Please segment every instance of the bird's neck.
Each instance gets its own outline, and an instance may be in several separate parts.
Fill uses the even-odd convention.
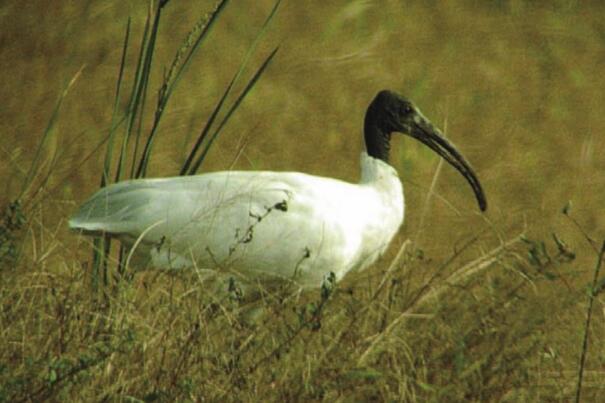
[[[367,153],[372,157],[379,159],[387,163],[389,162],[390,145],[391,133],[388,133],[381,129],[372,115],[369,110],[365,117],[364,134]]]

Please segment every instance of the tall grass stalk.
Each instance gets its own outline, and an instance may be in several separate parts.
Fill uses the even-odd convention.
[[[119,181],[125,168],[127,155],[127,149],[137,118],[141,119],[144,98],[143,94],[146,93],[150,71],[150,67],[146,66],[146,62],[151,63],[151,56],[146,56],[152,54],[155,41],[151,40],[153,36],[150,32],[154,30],[157,32],[159,21],[159,15],[156,11],[156,17],[154,20],[155,26],[150,25],[153,15],[152,6],[153,2],[150,2],[144,28],[139,47],[139,52],[136,61],[136,68],[133,79],[132,87],[125,116],[126,116],[126,128],[123,137],[117,164],[114,181]],[[134,142],[134,152],[131,171],[131,178],[136,159],[136,153],[140,140],[141,133],[138,132]]]
[[[592,282],[590,289],[588,291],[588,305],[586,313],[586,320],[584,328],[584,332],[578,372],[578,376],[575,399],[575,403],[579,403],[581,398],[582,384],[586,358],[588,350],[588,339],[593,309],[593,302],[598,292],[597,287],[599,276],[605,253],[605,241],[603,241],[600,251],[599,251]]]
[[[101,178],[100,187],[103,187],[110,182],[110,174],[111,164],[113,160],[113,152],[115,140],[115,136],[120,123],[126,119],[118,119],[122,84],[127,54],[130,35],[131,21],[130,16],[127,21],[126,31],[122,48],[122,52],[119,67],[115,93],[114,102],[108,139],[104,161],[104,166]]]
[[[213,144],[230,118],[240,105],[244,99],[253,88],[268,66],[279,49],[277,46],[269,55],[262,64],[235,101],[213,134],[209,139],[205,147],[191,168],[188,174],[192,175],[196,173],[205,159]]]
[[[420,216],[418,227],[415,238],[417,243],[420,239],[420,236],[424,227],[425,220],[429,210],[430,209],[431,199],[435,192],[436,187],[442,168],[444,160],[443,158],[439,158],[435,171],[432,178],[430,186],[425,198]],[[444,121],[443,134],[445,137],[447,134],[447,117]]]
[[[223,94],[215,106],[206,123],[181,169],[179,175],[192,175],[196,173],[199,168],[212,144],[219,134],[222,128],[226,123],[241,101],[253,87],[255,82],[262,73],[272,58],[276,50],[267,58],[255,75],[256,79],[253,78],[246,86],[247,90],[244,91],[227,114],[225,118],[206,145],[201,155],[194,164],[193,162],[201,146],[204,142],[217,116],[221,110],[234,85],[236,84],[246,67],[257,46],[275,15],[282,0],[277,0],[272,9],[248,50],[233,78],[227,86]]]
[[[123,134],[113,178],[116,182],[122,179],[127,161],[131,160],[130,177],[139,178],[145,176],[151,159],[154,141],[159,133],[158,129],[167,105],[178,83],[195,55],[207,38],[229,1],[221,0],[214,7],[211,12],[197,22],[177,52],[160,86],[157,102],[151,125],[142,150],[139,156],[139,146],[141,142],[145,107],[153,64],[153,57],[160,27],[162,13],[168,1],[158,2],[155,8],[150,4],[139,48],[132,88],[124,116],[120,117],[119,109],[129,46],[131,21],[128,19],[122,47],[122,55],[118,72],[111,124],[100,183],[102,188],[107,185],[111,176],[111,168],[114,163],[114,151],[118,129],[124,121],[126,125]],[[281,0],[277,0],[248,51],[236,73],[208,120],[205,127],[184,164],[188,169],[192,162],[230,91],[241,76],[249,60],[254,53],[261,38],[275,15]],[[275,55],[277,47],[264,61],[225,115],[189,171],[182,169],[181,174],[196,172],[223,128],[233,114],[264,72]],[[108,257],[111,251],[111,241],[107,236],[93,240],[92,283],[93,289],[97,289],[102,280],[104,286],[108,286]],[[123,274],[125,269],[124,250],[120,247],[118,266],[118,273]],[[134,132],[134,145],[131,141]],[[127,152],[131,149],[130,158]],[[132,257],[128,255],[127,262]]]
[[[23,182],[20,193],[16,199],[17,202],[21,202],[32,185],[41,165],[41,157],[46,144],[53,133],[53,130],[63,103],[70,90],[78,80],[85,66],[83,65],[73,76],[60,94],[54,108],[50,118],[39,142],[32,162]],[[44,182],[37,187],[36,193],[44,187]],[[32,200],[34,195],[29,196],[28,199]]]
[[[181,64],[181,52],[177,53],[169,73],[161,87],[154,116],[153,124],[144,147],[135,176],[136,177],[144,177],[151,155],[152,147],[162,115],[171,96],[184,71],[191,61],[193,56],[206,38],[217,20],[228,3],[228,0],[221,0],[215,7],[205,20],[203,24],[200,32],[192,46],[188,45],[187,41],[181,49],[187,49],[184,58]],[[157,30],[153,31],[157,33]]]

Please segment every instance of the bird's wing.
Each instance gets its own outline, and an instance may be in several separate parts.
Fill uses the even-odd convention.
[[[147,179],[126,181],[108,186],[100,190],[84,203],[77,212],[69,221],[69,226],[73,229],[79,229],[89,233],[106,233],[116,235],[129,235],[135,238],[146,232],[145,238],[153,242],[158,241],[163,235],[173,234],[194,222],[215,220],[218,210],[249,209],[270,204],[272,199],[269,195],[281,192],[284,197],[288,194],[287,186],[272,180],[270,176],[258,171],[253,174],[237,171],[193,176],[156,179]]]

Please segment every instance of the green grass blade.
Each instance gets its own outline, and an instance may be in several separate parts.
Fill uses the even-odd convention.
[[[123,137],[117,164],[117,168],[114,181],[118,181],[121,177],[121,174],[126,156],[127,147],[139,104],[138,99],[139,89],[143,76],[143,66],[145,58],[145,54],[150,31],[151,11],[150,11],[147,16],[143,33],[139,48],[139,52],[137,58],[137,63],[134,75],[134,79],[128,103],[126,115],[127,119],[124,137]]]
[[[268,66],[279,49],[277,46],[266,59],[248,83],[227,113],[216,130],[208,141],[202,153],[199,157],[194,165],[189,172],[190,175],[195,174],[199,169],[213,143],[221,132],[223,128],[229,120],[232,115],[237,109],[243,100],[253,88]]]
[[[108,183],[110,174],[111,164],[113,157],[113,151],[115,140],[115,136],[118,126],[118,115],[120,98],[127,52],[130,35],[131,19],[130,16],[127,21],[126,31],[122,49],[122,53],[116,85],[116,91],[111,121],[110,132],[106,150],[103,172],[102,174],[100,187],[104,187]]]
[[[156,40],[160,22],[162,3],[156,9],[154,14],[150,11],[148,14],[145,26],[144,34],[141,42],[133,88],[127,110],[128,120],[126,131],[122,144],[121,152],[118,161],[118,168],[116,174],[115,181],[119,181],[125,169],[128,145],[132,136],[132,132],[138,119],[142,119],[142,115],[144,110],[144,95],[148,86]],[[137,149],[139,138],[135,139],[135,149]],[[136,160],[136,155],[133,155],[131,159]],[[153,19],[153,23],[149,22]]]
[[[141,177],[145,176],[148,163],[150,159],[153,144],[162,115],[168,101],[185,69],[189,64],[196,51],[201,45],[227,4],[229,0],[222,0],[217,5],[213,11],[211,12],[195,42],[189,49],[182,63],[176,68],[180,56],[178,53],[173,64],[161,89],[153,125],[146,142],[143,151],[135,177]]]
[[[60,94],[56,104],[37,148],[33,160],[23,183],[21,191],[16,200],[18,201],[22,199],[31,185],[40,166],[40,161],[45,144],[51,135],[64,99],[68,93],[80,76],[85,66],[82,66],[76,73]]]
[[[119,104],[128,47],[130,35],[131,20],[129,16],[127,23],[126,31],[123,43],[121,58],[116,85],[116,89],[111,121],[110,131],[107,144],[103,171],[101,176],[100,187],[106,186],[110,179],[111,164],[113,159],[113,151],[115,143],[115,136],[118,128],[123,120],[118,119]],[[103,277],[106,277],[107,264],[106,264],[111,245],[109,239],[95,239],[93,243],[93,252],[91,276],[91,285],[93,290],[98,290],[100,273],[103,272]]]
[[[232,79],[223,94],[221,98],[215,107],[198,138],[187,158],[179,173],[180,176],[188,174],[191,165],[199,149],[203,143],[206,138],[215,119],[222,107],[234,84],[238,76],[237,73]]]
[[[263,36],[276,13],[278,8],[281,3],[281,0],[277,0],[268,16],[265,20],[262,27],[249,48],[236,73],[217,104],[196,142],[185,163],[181,169],[179,175],[194,174],[198,169],[191,169],[191,164],[195,157],[199,149],[206,138],[209,131],[215,119],[222,107],[233,86],[239,79],[246,67],[251,57],[254,53],[260,40]],[[201,160],[196,163],[197,166],[201,165]],[[206,150],[204,157],[207,152]]]
[[[139,92],[137,98],[137,105],[140,112],[138,115],[139,127],[141,127],[144,115],[144,106],[149,83],[153,58],[161,14],[162,5],[160,4],[156,13],[148,45],[145,61],[143,65],[143,79],[139,88]],[[152,143],[149,139],[154,137],[159,117],[156,110],[154,122],[144,149],[140,159],[139,169],[135,177],[145,176],[140,169],[142,163],[146,167],[151,149]],[[136,160],[141,137],[141,130],[138,129],[134,147],[135,152],[132,156],[132,165],[131,172],[134,172],[134,167]],[[133,126],[137,116],[133,116]],[[132,126],[130,128],[132,131]]]
[[[181,57],[178,53],[175,57],[173,65],[167,75],[167,86],[164,93],[165,102],[167,102],[184,72],[190,63],[194,55],[201,46],[226,6],[229,2],[229,0],[221,0],[210,13],[203,26],[200,33],[192,46],[187,48],[188,50],[182,63],[177,64]]]
[[[131,178],[135,177],[135,171],[137,164],[137,157],[139,154],[139,148],[140,148],[143,129],[143,122],[144,112],[141,108],[141,112],[138,117],[138,121],[135,138],[134,144],[132,152],[130,175]],[[145,105],[147,98],[147,94],[149,86],[147,84],[144,88],[141,100],[141,105]]]
[[[130,104],[128,125],[124,136],[115,178],[116,182],[120,180],[122,173],[125,168],[127,148],[135,123],[138,119],[139,124],[135,141],[134,152],[132,158],[131,177],[133,172],[139,142],[144,111],[144,107],[151,70],[157,37],[161,16],[161,10],[167,4],[167,0],[159,3],[155,13],[153,23],[148,36],[146,30],[141,45],[141,50],[145,48],[145,51],[140,53],[137,63],[137,72],[140,74],[135,74],[135,84],[133,96]],[[108,266],[107,264],[111,246],[111,241],[108,237],[103,240],[102,259],[98,260],[102,263],[103,284],[107,287],[108,279]],[[150,16],[149,14],[146,23],[146,29],[149,26]],[[121,259],[118,266],[122,265]]]
[[[66,186],[66,184],[75,174],[79,172],[83,165],[94,156],[98,155],[106,144],[110,135],[108,134],[97,143],[87,154],[83,156],[75,166],[72,166],[72,170],[68,173],[61,179],[56,181],[47,193],[52,194],[56,192],[60,188]],[[125,121],[126,117],[122,116],[116,123],[116,126],[119,128]],[[82,136],[79,136],[78,139],[82,138]]]
[[[588,349],[589,332],[590,328],[593,309],[593,303],[596,296],[596,291],[599,278],[599,274],[602,266],[605,253],[605,241],[603,241],[597,260],[592,283],[590,288],[588,305],[586,315],[580,360],[578,372],[578,376],[576,389],[575,402],[578,403],[581,401],[581,397],[583,377],[586,360],[586,356]]]
[[[148,43],[142,68],[141,79],[139,83],[134,101],[134,108],[131,122],[130,122],[127,135],[129,138],[137,117],[137,111],[143,112],[143,95],[146,91],[146,88],[149,84],[149,80],[157,36],[161,15],[162,6],[160,4],[157,9],[154,18]],[[141,167],[146,166],[151,147],[152,143],[148,138],[146,145],[140,160],[139,168],[136,177],[143,175]],[[153,137],[157,125],[155,121],[149,137]],[[136,160],[136,155],[132,157]]]

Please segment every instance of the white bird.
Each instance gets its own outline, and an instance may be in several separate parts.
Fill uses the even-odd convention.
[[[364,128],[366,151],[360,154],[361,178],[357,184],[295,172],[247,171],[229,171],[168,178],[128,180],[105,187],[92,196],[69,221],[70,228],[80,230],[87,235],[108,235],[135,249],[136,254],[146,258],[152,267],[179,269],[188,267],[232,270],[253,279],[259,276],[274,276],[294,281],[304,287],[320,285],[327,275],[333,274],[337,282],[350,271],[365,269],[384,252],[402,224],[404,216],[403,188],[395,169],[388,164],[391,134],[397,132],[409,135],[431,148],[459,171],[471,185],[482,211],[487,205],[481,185],[470,165],[456,149],[420,112],[410,101],[394,92],[385,90],[378,93],[367,109]]]

